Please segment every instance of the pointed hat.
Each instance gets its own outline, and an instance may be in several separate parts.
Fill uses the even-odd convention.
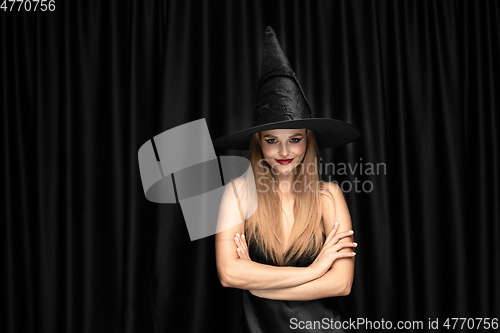
[[[357,140],[361,132],[353,125],[341,120],[326,118],[312,118],[310,106],[300,85],[298,79],[280,45],[276,34],[272,28],[268,26],[265,30],[261,76],[258,83],[257,103],[254,112],[254,120],[251,127],[213,140],[214,146],[223,148],[241,150],[248,150],[250,145],[250,135],[256,132],[274,129],[293,129],[306,128],[314,131],[319,148],[327,148],[342,145]]]

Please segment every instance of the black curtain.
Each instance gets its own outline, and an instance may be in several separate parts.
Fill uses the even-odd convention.
[[[408,331],[429,331],[429,321],[439,320],[440,331],[448,318],[500,318],[500,201],[499,166],[500,2],[494,1],[180,1],[55,1],[55,11],[34,11],[2,9],[0,14],[1,126],[1,220],[0,331],[5,332],[235,332],[241,316],[241,291],[220,286],[215,267],[214,235],[191,243],[179,205],[155,204],[145,199],[136,156],[140,145],[163,131],[205,117],[212,139],[251,125],[260,65],[264,26],[273,26],[313,108],[313,116],[343,119],[357,125],[363,136],[356,142],[339,148],[322,150],[323,163],[344,163],[357,170],[328,170],[328,180],[343,184],[358,244],[353,292],[341,300],[353,320],[364,318],[373,322],[422,321],[423,328]],[[475,331],[488,331],[485,324],[474,319]],[[237,155],[245,152],[216,150],[218,155]],[[381,168],[366,172],[370,164]]]

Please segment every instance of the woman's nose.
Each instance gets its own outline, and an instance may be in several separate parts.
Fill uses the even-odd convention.
[[[280,151],[279,152],[280,156],[286,157],[289,154],[288,149],[286,145],[286,143],[282,143],[280,147]]]

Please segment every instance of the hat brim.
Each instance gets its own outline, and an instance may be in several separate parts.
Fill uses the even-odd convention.
[[[346,144],[354,141],[358,139],[360,135],[358,128],[351,124],[340,120],[327,118],[308,118],[305,119],[277,122],[267,124],[253,127],[236,132],[213,140],[213,145],[220,148],[240,150],[249,150],[250,144],[250,135],[257,132],[274,129],[293,129],[306,128],[314,131],[316,135],[316,140],[320,149],[334,147]]]

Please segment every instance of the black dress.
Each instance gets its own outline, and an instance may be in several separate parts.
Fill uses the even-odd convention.
[[[346,320],[347,315],[342,307],[338,297],[329,297],[316,300],[304,301],[275,300],[258,297],[252,294],[247,290],[242,290],[243,294],[243,311],[244,311],[239,329],[239,333],[276,333],[293,332],[320,333],[335,332],[340,333],[348,331],[341,328],[336,328],[335,322],[339,324]],[[270,265],[275,265],[253,241],[248,247],[249,255],[251,260],[260,263]],[[302,257],[298,259],[292,260],[285,266],[306,267],[313,263],[316,257]],[[245,221],[245,217],[234,181],[230,180],[232,185],[242,219]],[[326,239],[326,235],[323,232],[323,243]]]
[[[347,315],[341,305],[339,297],[329,297],[316,300],[304,301],[275,300],[258,297],[252,294],[247,290],[242,290],[243,294],[243,315],[239,330],[239,333],[265,333],[298,332],[348,332],[340,327],[341,323],[347,319]],[[248,249],[251,260],[262,264],[275,265],[275,264],[267,260],[265,255],[261,249],[253,242]],[[296,260],[286,266],[303,267],[309,266],[315,259],[315,257],[309,257]],[[337,325],[334,321],[338,321]]]

